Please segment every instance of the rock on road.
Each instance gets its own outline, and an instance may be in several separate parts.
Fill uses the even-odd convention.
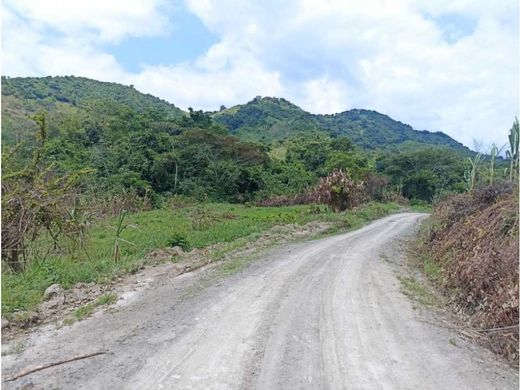
[[[26,367],[98,350],[108,350],[112,353],[43,370],[13,382],[3,383],[6,389],[18,389],[29,384],[32,388],[89,389],[433,389],[518,389],[518,378],[512,369],[500,363],[488,352],[459,338],[456,343],[450,341],[456,334],[427,320],[400,291],[396,265],[384,259],[380,254],[398,246],[399,240],[414,232],[424,214],[404,213],[386,217],[356,231],[327,238],[290,245],[270,251],[241,271],[227,277],[215,276],[216,270],[209,269],[175,278],[162,277],[133,302],[59,330],[35,335],[26,350],[18,356],[4,357],[4,375]],[[393,252],[397,263],[403,255]]]

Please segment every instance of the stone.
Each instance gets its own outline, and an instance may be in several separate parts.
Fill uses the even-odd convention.
[[[179,246],[175,246],[169,249],[169,253],[173,256],[180,256],[184,253],[183,249]]]
[[[43,296],[44,300],[49,300],[53,298],[63,296],[64,294],[64,289],[58,284],[53,284],[46,289]]]
[[[1,328],[2,330],[8,327],[9,327],[9,321],[5,318],[2,317],[1,320]]]

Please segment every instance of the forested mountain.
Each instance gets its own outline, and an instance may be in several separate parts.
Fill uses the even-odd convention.
[[[215,121],[228,127],[231,133],[250,140],[266,142],[283,139],[296,134],[303,135],[322,133],[333,137],[345,136],[352,140],[355,144],[365,149],[371,149],[422,148],[430,146],[446,146],[466,154],[471,153],[469,149],[442,132],[415,131],[411,126],[404,124],[376,111],[355,109],[336,114],[324,115],[313,115],[284,99],[265,97],[257,97],[246,104],[232,107],[213,114]]]
[[[232,134],[249,141],[266,142],[284,139],[299,135],[324,134],[332,137],[345,136],[362,149],[409,149],[422,148],[434,145],[449,147],[466,154],[470,153],[469,149],[442,132],[415,131],[411,126],[404,124],[376,111],[355,109],[336,114],[324,115],[315,115],[307,112],[283,98],[258,97],[243,105],[239,105],[211,114],[214,121],[226,127]],[[88,110],[90,105],[102,103],[122,105],[138,113],[153,111],[161,113],[165,117],[171,119],[182,117],[185,113],[174,105],[151,95],[141,93],[131,86],[125,86],[115,83],[102,82],[81,77],[65,76],[66,77],[20,78],[10,78],[2,77],[2,96],[5,109],[6,121],[2,124],[7,131],[18,125],[11,120],[18,116],[17,121],[23,121],[27,114],[42,109],[53,111]]]
[[[35,128],[34,122],[28,118],[41,110],[48,113],[51,127],[61,126],[61,122],[80,117],[84,119],[92,116],[92,112],[98,111],[104,107],[117,107],[141,114],[153,111],[160,114],[163,118],[168,120],[182,117],[186,114],[182,110],[163,100],[148,94],[143,94],[132,87],[115,83],[103,82],[76,76],[11,78],[2,76],[2,141],[10,144],[30,138],[27,133],[32,134]]]
[[[132,86],[127,86],[116,83],[98,81],[82,77],[69,76],[57,77],[44,77],[10,78],[2,76],[2,95],[24,99],[41,101],[47,103],[54,103],[58,102],[67,103],[73,106],[80,107],[94,101],[98,101],[122,104],[138,112],[159,111],[172,117],[178,117],[184,115],[183,111],[172,104],[149,94],[144,94],[138,91]]]
[[[440,192],[464,190],[465,155],[472,152],[443,133],[417,132],[410,127],[374,111],[353,110],[333,115],[312,115],[284,99],[272,98],[256,98],[247,104],[211,113],[189,109],[188,113],[158,98],[140,93],[131,87],[69,76],[36,78],[2,78],[2,129],[3,173],[17,174],[37,157],[40,171],[46,169],[58,176],[89,169],[87,188],[95,188],[98,193],[131,189],[140,194],[178,194],[219,201],[246,201],[301,194],[332,172],[343,170],[354,180],[365,181],[374,176],[384,176],[392,188],[405,196],[429,201]]]

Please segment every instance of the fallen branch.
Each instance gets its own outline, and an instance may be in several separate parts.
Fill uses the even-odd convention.
[[[55,366],[63,364],[96,356],[101,355],[108,353],[108,351],[101,351],[93,353],[76,356],[72,358],[51,363],[44,364],[23,370],[11,377],[5,379],[4,381],[7,382],[13,381],[20,378],[35,372],[39,371]]]
[[[482,334],[479,330],[469,326],[465,325],[456,325],[446,320],[441,318],[441,320],[445,323],[447,328],[456,331],[465,336],[472,339],[480,338],[480,339],[484,338],[485,340],[486,336]]]
[[[511,325],[513,326],[509,326],[493,328],[478,330],[480,332],[490,332],[504,330],[512,329],[517,328],[520,326],[518,325]]]

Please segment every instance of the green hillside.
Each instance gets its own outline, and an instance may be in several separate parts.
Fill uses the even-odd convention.
[[[23,78],[19,77],[13,78],[2,77],[2,95],[14,97],[25,100],[36,100],[46,104],[59,103],[66,103],[78,107],[83,106],[93,101],[99,101],[116,103],[124,105],[138,112],[145,112],[151,110],[160,111],[172,117],[178,117],[183,115],[183,111],[166,101],[151,95],[139,92],[132,86],[125,86],[117,83],[103,82],[86,78],[71,76],[49,77],[34,77]]]
[[[30,140],[35,130],[35,122],[28,118],[40,111],[46,111],[50,133],[58,133],[58,128],[63,127],[63,123],[80,122],[99,117],[98,113],[103,111],[110,116],[110,110],[117,111],[124,110],[138,114],[142,114],[153,111],[167,120],[179,118],[185,115],[183,111],[168,102],[148,94],[143,94],[132,87],[115,83],[103,82],[85,78],[72,76],[56,77],[46,77],[10,78],[2,76],[1,82],[2,88],[2,142],[9,144]]]
[[[323,133],[333,137],[345,136],[351,139],[356,145],[366,149],[393,149],[402,148],[409,149],[433,146],[447,146],[465,154],[470,153],[469,149],[442,132],[415,131],[411,126],[404,124],[376,111],[355,109],[336,114],[326,115],[313,115],[284,99],[265,97],[257,97],[246,104],[236,106],[213,114],[214,120],[229,128],[230,132],[246,139],[267,142],[284,139],[296,135],[305,135],[319,133]]]
[[[300,194],[334,171],[345,170],[356,180],[365,180],[372,175],[384,175],[392,188],[398,188],[403,195],[430,201],[435,195],[449,190],[459,191],[464,188],[464,157],[470,150],[442,133],[421,132],[374,111],[354,110],[332,115],[313,115],[282,98],[256,98],[249,103],[212,113],[190,110],[186,112],[163,100],[139,92],[132,87],[68,76],[35,78],[2,78],[2,150],[8,157],[12,150],[17,151],[3,167],[14,172],[28,163],[40,144],[37,114],[44,112],[45,138],[41,167],[49,164],[57,176],[87,168],[93,171],[84,187],[108,193],[130,189],[142,194],[177,194],[218,201],[245,202],[277,196]]]

